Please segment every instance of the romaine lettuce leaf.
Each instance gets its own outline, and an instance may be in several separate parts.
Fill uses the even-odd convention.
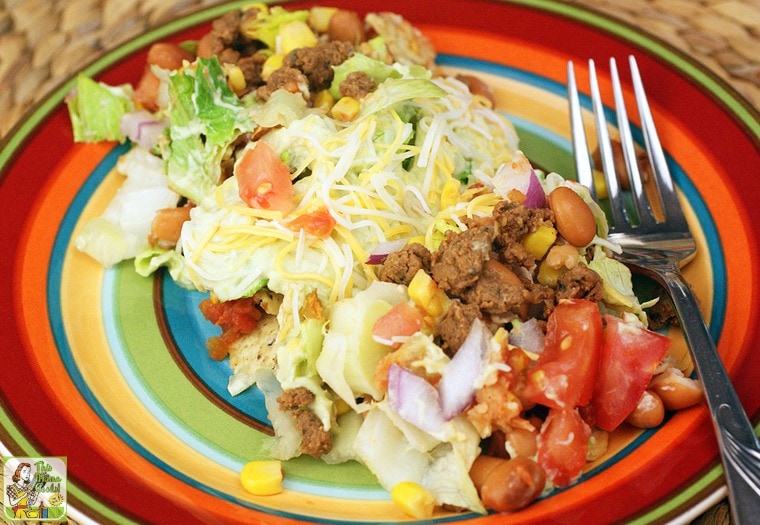
[[[208,59],[200,58],[191,66],[170,76],[168,89],[169,99],[167,114],[170,124],[170,145],[164,152],[167,172],[171,186],[179,193],[198,203],[219,181],[221,174],[221,159],[230,143],[241,134],[255,129],[255,124],[237,97],[228,86],[223,70],[217,58]]]
[[[79,75],[73,95],[66,100],[76,142],[124,141],[125,137],[120,129],[121,118],[127,113],[134,110],[133,91],[131,85],[110,86],[93,80],[83,75]]]

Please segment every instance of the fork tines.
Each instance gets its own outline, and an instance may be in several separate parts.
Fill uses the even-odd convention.
[[[613,229],[618,230],[630,227],[654,228],[659,222],[654,215],[642,178],[615,58],[610,58],[610,69],[617,124],[625,166],[631,185],[631,195],[636,216],[630,216],[628,208],[624,205],[623,194],[616,168],[608,124],[602,100],[594,61],[589,59],[589,79],[592,105],[602,167],[607,185],[607,192],[611,205]],[[645,146],[654,178],[659,200],[669,228],[687,228],[659,138],[654,123],[635,58],[630,55],[629,60],[635,96],[642,128]],[[573,64],[569,61],[567,72],[571,119],[572,139],[578,180],[591,191],[592,197],[596,198],[592,167],[589,157],[587,142],[581,116],[581,108]]]

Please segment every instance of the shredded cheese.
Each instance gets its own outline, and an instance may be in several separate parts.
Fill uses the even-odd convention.
[[[463,218],[488,214],[497,200],[492,194],[455,190],[451,183],[463,173],[473,175],[479,182],[493,176],[502,162],[510,160],[517,146],[516,135],[507,120],[473,96],[461,82],[447,78],[437,78],[433,81],[447,92],[447,97],[414,99],[402,113],[396,106],[342,124],[316,111],[290,125],[273,130],[264,138],[278,151],[287,151],[294,180],[295,206],[289,215],[245,206],[237,193],[236,180],[227,180],[194,213],[188,233],[183,233],[182,246],[195,282],[214,291],[221,298],[231,298],[232,293],[251,293],[243,287],[267,277],[273,291],[284,293],[287,282],[313,287],[327,304],[352,295],[358,289],[362,289],[375,279],[374,269],[365,263],[376,244],[399,239],[420,239],[433,250],[448,229],[464,229]],[[295,232],[287,227],[294,218],[325,206],[337,223],[329,237],[321,240],[302,230]],[[409,107],[417,115],[413,121],[405,121],[402,115],[409,115]]]

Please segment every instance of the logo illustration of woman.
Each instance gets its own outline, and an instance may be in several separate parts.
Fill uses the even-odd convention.
[[[7,486],[6,491],[16,518],[34,518],[38,517],[39,508],[31,508],[37,502],[38,496],[34,486],[31,482],[32,478],[32,467],[30,463],[20,463],[16,469],[12,479],[13,483]]]

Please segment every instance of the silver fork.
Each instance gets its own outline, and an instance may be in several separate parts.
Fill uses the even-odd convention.
[[[636,217],[630,216],[624,205],[621,188],[615,170],[612,149],[593,61],[589,61],[591,94],[597,134],[612,216],[609,239],[622,246],[622,253],[615,256],[630,267],[652,278],[661,284],[671,297],[699,378],[702,384],[716,434],[724,471],[733,521],[739,524],[756,523],[760,516],[760,444],[721,361],[690,288],[681,275],[679,268],[692,259],[696,251],[696,245],[682,210],[653,121],[635,58],[631,55],[629,62],[646,148],[665,220],[658,221],[643,185],[624,102],[615,59],[609,60],[620,140],[631,185],[631,191]],[[567,71],[572,137],[578,180],[596,196],[573,64],[569,62]]]

